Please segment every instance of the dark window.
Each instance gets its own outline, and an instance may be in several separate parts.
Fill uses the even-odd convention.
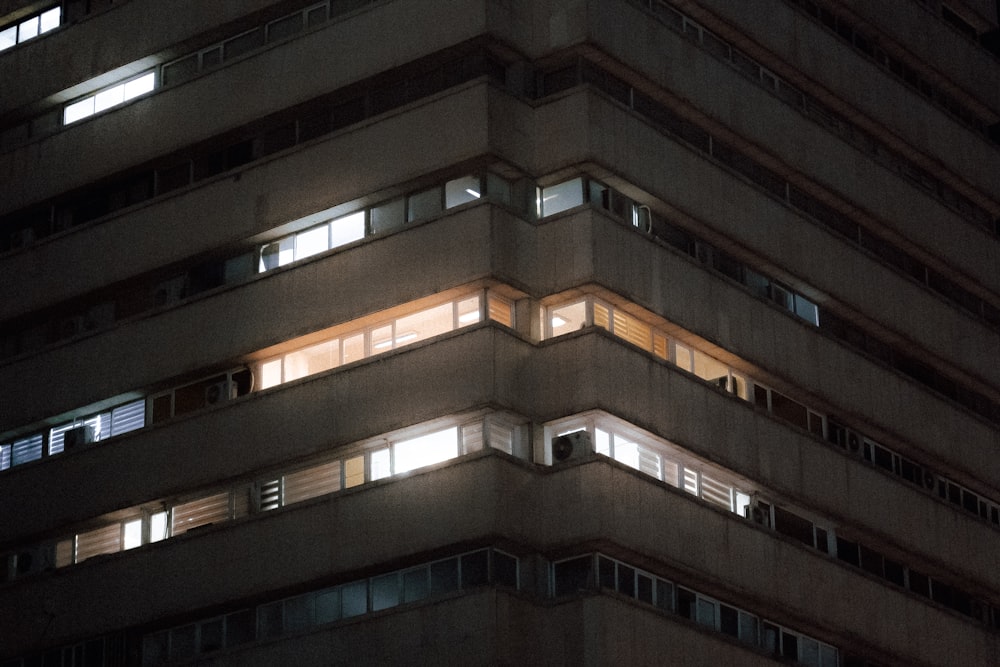
[[[461,556],[461,580],[462,588],[468,588],[483,585],[489,583],[489,553],[486,549]]]
[[[798,540],[811,547],[814,546],[812,527],[811,522],[783,509],[780,507],[775,506],[774,510],[775,524],[775,528],[778,532]]]
[[[734,637],[739,637],[739,615],[736,610],[726,605],[722,604],[720,607],[720,628],[722,632]]]
[[[431,591],[433,594],[456,590],[458,587],[458,560],[454,558],[433,563],[430,567],[431,577]]]
[[[569,595],[590,588],[592,584],[593,559],[590,555],[556,563],[553,568],[554,576],[554,592],[556,596]]]

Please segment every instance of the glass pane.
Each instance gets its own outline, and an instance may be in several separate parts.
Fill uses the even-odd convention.
[[[39,33],[43,33],[53,29],[60,25],[61,15],[61,7],[56,7],[42,13],[39,18]]]
[[[94,114],[94,97],[89,97],[85,99],[66,106],[64,110],[64,124],[70,124]]]
[[[394,443],[395,463],[395,470],[397,474],[450,459],[458,456],[458,427],[453,427],[448,429],[407,440]]]
[[[223,646],[223,618],[218,618],[201,623],[200,634],[200,652],[205,653],[221,649]]]
[[[480,305],[480,299],[478,295],[458,302],[457,306],[458,316],[458,326],[465,326],[479,322],[481,318]]]
[[[435,188],[411,195],[408,199],[407,216],[407,221],[411,222],[435,216],[441,212],[441,191],[439,186]]]
[[[674,363],[683,370],[687,371],[691,371],[693,358],[690,349],[680,344],[675,344],[675,354]]]
[[[466,176],[449,181],[445,185],[445,207],[449,208],[479,199],[481,197],[479,176]]]
[[[129,100],[140,95],[144,94],[153,90],[155,86],[155,72],[150,72],[138,78],[124,84],[124,100]]]
[[[313,602],[313,597],[311,593],[284,600],[284,626],[285,632],[292,632],[306,629],[312,626],[313,622],[312,618]]]
[[[362,332],[343,339],[342,348],[342,355],[344,364],[365,358],[364,335]]]
[[[559,307],[550,308],[549,312],[551,329],[553,337],[561,335],[578,330],[584,327],[586,323],[586,301],[579,302]]]
[[[367,602],[367,585],[366,581],[362,581],[344,585],[341,589],[343,608],[343,617],[347,618],[367,613],[368,609]]]
[[[122,548],[125,550],[141,546],[142,542],[142,519],[135,519],[130,521],[125,522],[123,526],[123,543]]]
[[[392,325],[386,325],[374,329],[371,334],[371,339],[372,353],[375,354],[392,349],[393,345]]]
[[[741,611],[739,614],[739,639],[749,643],[757,643],[757,633],[758,623],[756,617]]]
[[[592,578],[593,558],[589,555],[553,564],[554,593],[557,597],[574,593],[592,587],[593,583]]]
[[[399,604],[399,576],[395,573],[376,577],[372,579],[372,611],[376,611],[388,608],[393,607]]]
[[[335,248],[340,246],[363,238],[365,233],[365,212],[362,210],[334,220],[330,224],[330,228],[331,238],[330,247]]]
[[[167,538],[168,512],[163,511],[155,513],[150,516],[150,533],[149,542],[157,542]]]
[[[344,463],[345,488],[350,488],[364,483],[364,460],[363,455],[346,460]]]
[[[404,200],[401,198],[375,206],[371,210],[371,219],[372,233],[376,234],[392,230],[403,225]]]
[[[18,27],[18,41],[21,42],[34,37],[38,35],[39,31],[39,17],[36,16],[22,22]]]
[[[340,343],[337,339],[321,343],[287,354],[284,359],[284,378],[286,382],[336,367],[339,363]]]
[[[818,306],[799,294],[795,295],[794,311],[799,317],[814,325],[819,326]]]
[[[325,224],[299,233],[295,237],[295,260],[301,259],[326,251],[329,247],[329,226]]]
[[[720,362],[706,355],[699,351],[694,350],[694,373],[699,377],[715,384],[723,389],[728,390],[728,367]]]
[[[283,630],[283,603],[280,601],[258,607],[258,636],[262,639],[281,636]]]
[[[14,46],[17,42],[17,28],[15,25],[4,30],[0,31],[0,51]]]
[[[454,328],[453,311],[453,304],[450,302],[396,319],[395,327],[395,337],[393,347],[398,347],[415,342],[450,331]],[[373,347],[375,344],[375,336],[373,332]]]
[[[266,244],[262,247],[259,267],[259,271],[263,272],[286,265],[294,260],[294,236],[289,236],[274,242]]]
[[[583,186],[581,178],[576,178],[565,182],[541,189],[540,202],[540,216],[545,217],[583,204]]]
[[[315,612],[315,621],[317,625],[334,621],[340,619],[340,606],[341,604],[339,588],[333,588],[318,592],[315,596],[314,606]]]
[[[226,618],[226,646],[236,646],[255,640],[254,617],[253,610],[248,609],[229,614]]]
[[[170,648],[170,659],[177,659],[190,657],[195,654],[196,645],[195,641],[196,635],[196,626],[193,624],[173,629],[172,629],[169,636]]]
[[[441,593],[456,590],[458,587],[458,562],[456,558],[452,558],[444,561],[435,562],[430,565],[431,583],[431,589],[432,593]]]
[[[461,584],[462,588],[467,588],[487,584],[489,580],[489,553],[486,549],[469,554],[463,555],[460,560],[461,572]]]
[[[518,584],[517,569],[517,558],[501,552],[493,551],[494,567],[494,583],[516,588]]]
[[[388,477],[392,474],[390,462],[391,460],[389,448],[372,451],[370,455],[371,477],[372,481]]]
[[[820,667],[819,646],[818,642],[808,637],[802,636],[799,642],[799,661],[805,665],[812,667]]]
[[[94,98],[94,111],[95,113],[122,103],[124,100],[124,85],[119,85],[98,93]]]
[[[260,367],[260,378],[261,385],[260,389],[266,389],[281,384],[282,380],[282,359],[278,358],[262,363]]]
[[[422,567],[407,571],[402,574],[403,582],[403,602],[411,602],[425,598],[429,593],[429,571],[427,567]]]
[[[715,627],[715,603],[706,599],[699,597],[697,601],[697,610],[696,621],[700,624],[710,627]]]

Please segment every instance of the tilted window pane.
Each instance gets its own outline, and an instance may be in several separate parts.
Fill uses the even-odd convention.
[[[64,110],[64,124],[70,124],[90,116],[94,114],[94,97],[89,97],[69,105]]]
[[[372,481],[388,477],[392,474],[390,462],[391,461],[390,450],[387,448],[371,452],[370,459],[371,479]]]
[[[18,27],[18,41],[21,42],[39,35],[39,17],[36,16],[21,22]]]
[[[4,30],[0,31],[0,51],[14,46],[17,42],[17,26],[12,26]]]
[[[266,389],[281,384],[282,380],[282,359],[280,358],[262,363],[260,367],[260,389]]]
[[[467,176],[449,181],[445,185],[445,207],[449,208],[463,204],[472,201],[478,200],[481,196],[481,188],[480,181],[478,176]]]
[[[155,86],[155,72],[150,72],[138,78],[124,84],[124,100],[129,100],[140,95],[144,94],[153,90]]]
[[[289,264],[294,260],[294,236],[290,236],[265,245],[261,248],[261,255],[259,267],[259,271],[263,272]]]
[[[142,519],[138,518],[124,523],[122,533],[122,548],[126,550],[141,546],[142,542]]]
[[[540,214],[543,218],[583,204],[583,184],[581,178],[576,178],[565,182],[541,189],[540,202]]]
[[[586,304],[583,300],[579,302],[559,307],[551,308],[549,316],[552,334],[553,337],[565,334],[583,328],[586,324]]]

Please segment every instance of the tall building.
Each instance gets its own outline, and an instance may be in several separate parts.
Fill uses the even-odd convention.
[[[799,665],[849,667],[1000,664],[1000,40],[995,0],[319,0],[37,0],[0,0],[0,666],[461,664],[465,665]]]

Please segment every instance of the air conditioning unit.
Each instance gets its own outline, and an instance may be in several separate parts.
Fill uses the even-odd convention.
[[[234,398],[237,396],[237,385],[233,382],[228,380],[208,385],[205,390],[205,405],[213,405],[225,402]]]
[[[587,431],[577,431],[572,433],[557,436],[552,439],[551,446],[553,464],[559,464],[586,458],[592,454],[593,448],[591,437]]]
[[[93,426],[84,424],[68,430],[64,433],[64,450],[70,450],[95,441],[95,431]]]

